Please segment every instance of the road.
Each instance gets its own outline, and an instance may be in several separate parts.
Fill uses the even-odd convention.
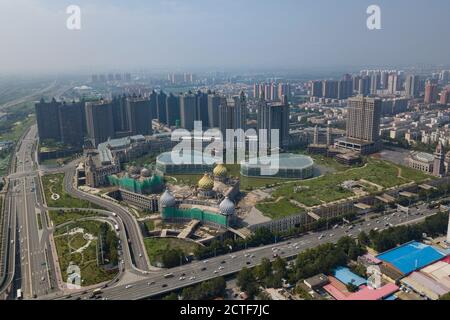
[[[213,258],[208,260],[196,262],[149,275],[145,279],[103,289],[101,298],[112,300],[137,300],[159,295],[188,286],[192,285],[220,276],[230,275],[240,271],[244,267],[253,267],[259,264],[263,258],[274,259],[274,253],[283,258],[291,258],[306,250],[328,242],[335,243],[343,236],[355,237],[362,231],[368,232],[373,229],[382,230],[388,228],[390,224],[394,226],[416,223],[422,221],[427,217],[436,214],[438,210],[430,210],[424,204],[417,209],[412,209],[410,214],[395,211],[382,218],[360,223],[351,227],[343,226],[321,233],[313,233],[294,239],[262,247],[250,249]],[[68,299],[89,299],[91,292],[64,297]],[[173,277],[165,278],[170,273]]]
[[[15,230],[17,239],[16,244],[16,254],[15,259],[16,263],[14,280],[12,286],[14,294],[18,288],[22,290],[24,298],[34,298],[48,294],[58,289],[57,276],[53,255],[50,244],[50,238],[52,231],[42,201],[42,193],[36,169],[35,159],[33,159],[34,149],[37,139],[37,131],[36,126],[32,126],[22,141],[16,153],[16,160],[14,172],[10,177],[10,182],[12,190],[10,198],[13,203],[13,216],[17,217]],[[16,178],[14,174],[22,174]]]
[[[124,225],[128,239],[129,247],[130,253],[127,255],[132,258],[132,262],[138,270],[146,272],[150,269],[150,265],[144,244],[142,233],[136,220],[128,210],[117,204],[102,198],[81,191],[74,187],[73,182],[75,174],[75,168],[69,166],[63,171],[65,172],[64,181],[64,187],[65,191],[74,197],[89,201],[102,207],[108,211],[113,212],[120,218]],[[131,263],[131,261],[126,261],[126,263]]]

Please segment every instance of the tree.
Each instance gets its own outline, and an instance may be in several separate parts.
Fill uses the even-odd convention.
[[[244,267],[238,274],[237,277],[237,284],[241,289],[241,290],[246,292],[248,295],[250,299],[252,299],[257,295],[259,291],[259,287],[256,281],[253,271],[248,269]]]
[[[262,281],[264,281],[267,277],[271,276],[273,271],[272,269],[272,265],[269,259],[267,258],[263,258],[260,265],[255,268],[255,274],[258,279]]]
[[[163,300],[178,300],[178,295],[176,293],[172,292],[172,293],[164,297]]]
[[[361,245],[365,246],[369,246],[370,244],[370,239],[366,232],[362,231],[358,236],[358,243]]]
[[[163,263],[164,267],[169,268],[176,267],[176,266],[180,265],[180,261],[182,261],[184,255],[182,251],[178,249],[170,249],[162,252],[161,258]]]

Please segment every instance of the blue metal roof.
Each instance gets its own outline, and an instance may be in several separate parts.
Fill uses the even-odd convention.
[[[445,257],[445,254],[430,246],[414,241],[388,251],[377,256],[378,259],[390,263],[403,273],[408,274],[413,271],[420,269],[428,265]]]
[[[359,287],[360,286],[367,283],[367,280],[352,272],[349,268],[345,267],[339,267],[335,269],[334,273],[334,277],[338,279],[340,281],[347,285],[352,284]]]

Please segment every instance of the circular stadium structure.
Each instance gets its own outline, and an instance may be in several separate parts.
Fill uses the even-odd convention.
[[[188,175],[201,174],[207,172],[211,172],[215,166],[216,160],[212,157],[206,154],[196,151],[192,151],[190,154],[186,155],[176,153],[168,152],[160,154],[156,159],[156,169],[161,173],[170,175],[173,174]]]
[[[271,157],[262,157],[255,159],[246,160],[241,162],[241,175],[249,177],[278,178],[285,179],[308,179],[314,177],[314,162],[312,158],[304,155],[288,154],[278,154],[278,163]]]

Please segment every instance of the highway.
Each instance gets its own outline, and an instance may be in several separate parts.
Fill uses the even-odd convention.
[[[148,298],[161,295],[165,293],[202,282],[220,276],[230,275],[240,271],[244,267],[253,267],[259,264],[263,258],[275,259],[275,255],[285,258],[292,258],[306,250],[325,243],[336,243],[341,237],[346,236],[356,237],[362,231],[368,232],[374,229],[383,230],[392,226],[412,224],[422,221],[427,217],[436,214],[438,210],[429,210],[424,204],[417,208],[413,208],[410,213],[394,211],[381,218],[363,222],[352,226],[347,225],[338,227],[321,233],[311,233],[298,238],[262,247],[255,248],[220,256],[203,261],[194,262],[186,265],[150,274],[145,279],[113,287],[104,288],[102,294],[98,296],[99,299],[118,300],[135,300]],[[64,299],[90,299],[91,291],[86,293],[67,296]]]
[[[17,210],[17,231],[18,251],[16,257],[17,263],[20,263],[20,274],[15,276],[13,284],[14,289],[22,288],[24,298],[35,298],[42,295],[46,295],[58,288],[56,271],[54,264],[54,259],[50,245],[50,236],[52,231],[47,218],[46,212],[43,207],[42,198],[42,192],[33,157],[33,149],[37,139],[37,131],[36,126],[32,126],[28,133],[23,140],[17,153],[16,173],[23,173],[27,174],[19,178],[14,178],[10,180],[15,184],[14,200]]]

